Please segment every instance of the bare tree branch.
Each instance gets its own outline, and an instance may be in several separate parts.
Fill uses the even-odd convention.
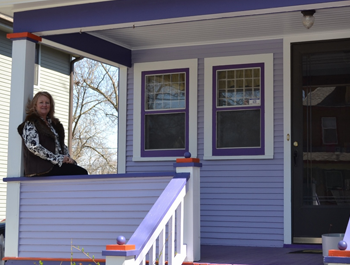
[[[90,174],[103,174],[116,173],[117,169],[117,158],[116,145],[109,141],[109,139],[116,139],[117,132],[118,106],[118,69],[114,67],[105,65],[95,61],[87,59],[83,59],[75,64],[73,109],[72,152],[73,158],[82,166],[86,168]]]

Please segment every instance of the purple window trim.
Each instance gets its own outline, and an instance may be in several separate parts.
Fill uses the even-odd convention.
[[[183,157],[184,152],[188,152],[189,148],[189,68],[182,68],[178,69],[161,70],[149,71],[143,71],[141,75],[141,119],[141,157]],[[185,148],[181,149],[177,149],[171,150],[172,149],[162,150],[145,150],[145,114],[169,114],[171,113],[185,113]],[[174,74],[176,73],[185,73],[186,80],[185,81],[186,86],[185,93],[186,98],[185,101],[185,109],[154,110],[145,110],[145,81],[146,75],[169,74]]]
[[[212,95],[212,102],[213,106],[212,115],[212,156],[228,156],[261,155],[265,154],[265,116],[264,118],[265,110],[265,63],[254,63],[252,64],[246,64],[228,65],[214,66],[213,69],[212,88],[213,86]],[[244,107],[217,107],[217,93],[216,89],[217,83],[217,78],[216,78],[218,70],[225,70],[241,68],[256,68],[258,67],[261,69],[260,74],[260,85],[261,92],[260,90],[261,97],[260,106]],[[260,134],[261,140],[261,147],[233,148],[216,148],[216,142],[217,133],[216,129],[217,123],[217,111],[234,110],[248,110],[250,109],[260,109],[260,126],[261,130]]]

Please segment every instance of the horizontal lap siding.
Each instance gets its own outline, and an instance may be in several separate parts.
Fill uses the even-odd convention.
[[[170,180],[167,176],[160,178],[107,179],[88,181],[30,182],[21,183],[20,214],[19,257],[29,257],[70,258],[72,241],[73,245],[82,247],[96,258],[103,258],[101,254],[107,244],[116,244],[116,238],[120,235],[124,235],[128,240]],[[84,258],[82,254],[74,252],[74,258]]]
[[[198,157],[203,165],[201,169],[201,244],[208,245],[253,246],[283,246],[283,112],[283,40],[269,40],[267,41],[260,41],[175,48],[138,51],[133,51],[133,63],[141,62],[198,58],[198,143]],[[274,158],[266,160],[231,160],[213,161],[203,160],[204,150],[204,58],[258,54],[274,53]],[[128,79],[127,163],[127,172],[163,170],[172,168],[172,161],[162,162],[132,162],[132,120],[133,100],[133,72],[130,68]]]
[[[66,136],[68,135],[69,109],[69,96],[70,74],[70,60],[71,56],[68,54],[45,46],[41,46],[40,70],[39,79],[39,86],[35,88],[35,93],[40,90],[41,91],[48,91],[53,97],[55,101],[55,116],[59,118],[64,127],[66,131]],[[68,137],[66,137],[66,144],[68,140]]]
[[[12,42],[6,38],[6,33],[0,31],[0,88],[1,92],[0,107],[0,144],[1,148],[0,155],[0,221],[6,217],[6,183],[1,180],[7,176],[8,137],[9,110],[10,106],[10,99],[11,77],[12,57],[11,59],[12,49]]]

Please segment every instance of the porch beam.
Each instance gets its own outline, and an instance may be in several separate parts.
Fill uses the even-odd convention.
[[[57,35],[45,36],[44,38],[51,41],[73,48],[86,53],[92,54],[96,56],[116,63],[127,67],[131,67],[131,50],[104,40],[98,38],[86,33],[82,32],[83,33],[76,33]]]

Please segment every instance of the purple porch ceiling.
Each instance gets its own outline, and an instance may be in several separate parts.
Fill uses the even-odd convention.
[[[88,27],[115,24],[174,18],[207,15],[221,13],[245,11],[303,5],[323,3],[339,2],[341,1],[317,0],[295,0],[291,1],[275,0],[267,0],[263,1],[259,0],[215,0],[178,0],[174,1],[154,0],[149,1],[141,0],[117,0],[97,3],[33,10],[14,13],[14,32],[40,32],[53,30]]]

